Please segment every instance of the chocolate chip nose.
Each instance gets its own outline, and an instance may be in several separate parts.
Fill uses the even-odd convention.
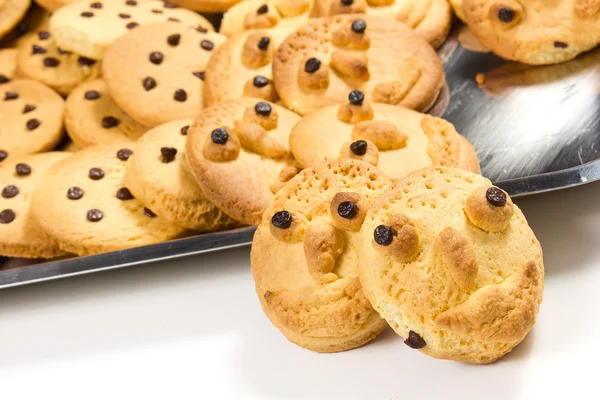
[[[554,43],[554,47],[564,49],[564,48],[568,48],[568,44],[564,42],[559,41],[555,41]]]

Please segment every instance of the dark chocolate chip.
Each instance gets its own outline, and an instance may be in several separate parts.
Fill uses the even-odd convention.
[[[44,66],[53,68],[58,66],[60,63],[61,62],[57,59],[52,57],[47,57],[43,59],[43,62]]]
[[[120,121],[116,118],[111,116],[108,116],[103,118],[102,123],[103,128],[108,129],[118,126]]]
[[[151,52],[149,56],[149,60],[154,64],[158,65],[162,63],[164,58],[163,54],[159,52]]]
[[[263,50],[263,51],[268,49],[270,42],[270,38],[268,37],[262,37],[259,41],[257,47],[259,48],[257,49]]]
[[[202,71],[198,72],[193,72],[193,75],[197,77],[203,81],[204,81],[205,77],[205,71]]]
[[[350,148],[352,152],[356,155],[362,156],[362,155],[366,154],[367,150],[367,142],[364,140],[358,140],[352,143],[351,142]]]
[[[183,89],[179,89],[175,91],[174,96],[174,100],[178,101],[179,102],[185,102],[187,99],[187,94]]]
[[[374,233],[374,238],[377,244],[384,246],[391,244],[393,237],[393,230],[389,227],[384,225],[380,225],[375,228]]]
[[[90,12],[83,12],[79,15],[83,16],[81,17],[90,18],[94,16],[94,13]]]
[[[134,197],[129,190],[130,189],[124,188],[119,188],[116,194],[116,198],[124,201],[134,199]]]
[[[118,16],[123,19],[127,19],[131,18],[131,15],[129,14],[123,13],[119,13]]]
[[[163,14],[163,11],[161,10],[155,9],[150,10],[153,12],[151,13],[159,14]]]
[[[39,31],[38,34],[38,38],[41,40],[48,40],[51,36],[49,32],[47,31]]]
[[[38,45],[34,44],[32,46],[32,50],[31,54],[33,55],[38,54],[44,54],[48,51],[46,49]]]
[[[105,175],[103,170],[99,168],[91,168],[88,175],[90,179],[95,180],[99,180],[103,178],[104,176]]]
[[[144,215],[146,215],[147,217],[154,218],[158,216],[151,210],[145,207],[144,210]]]
[[[81,188],[77,187],[70,187],[67,192],[67,197],[72,200],[77,200],[82,198],[84,194],[83,190]]]
[[[486,198],[489,203],[494,206],[498,207],[502,207],[506,204],[507,200],[507,196],[506,195],[502,190],[495,187],[490,187],[486,192]]]
[[[57,47],[57,50],[60,55],[68,55],[72,54],[72,52],[67,50],[63,50],[63,49]]]
[[[179,34],[173,34],[167,37],[167,43],[172,46],[176,46],[180,43],[181,35]]]
[[[255,106],[255,112],[259,115],[265,116],[269,116],[270,115],[272,111],[272,107],[269,103],[265,102],[257,102]]]
[[[420,349],[426,346],[426,343],[422,337],[413,331],[411,330],[409,333],[408,337],[404,342],[406,345],[414,349]]]
[[[358,90],[354,90],[349,93],[348,99],[351,104],[360,106],[361,105],[362,105],[365,98],[364,94],[362,91]]]
[[[164,7],[166,8],[175,9],[173,8],[178,8],[178,6],[174,4],[167,1],[164,2]]]
[[[308,73],[313,73],[317,71],[320,67],[321,65],[321,61],[316,58],[312,57],[314,58],[310,58],[306,61],[304,69]]]
[[[354,202],[346,201],[346,202],[339,203],[337,211],[339,215],[343,218],[347,219],[351,219],[355,217],[358,212],[358,208]]]
[[[38,128],[41,124],[41,123],[39,120],[35,119],[31,119],[26,122],[26,126],[29,131],[32,131]]]
[[[201,33],[207,33],[208,31],[207,29],[201,26],[198,26],[194,29],[197,29],[195,30]]]
[[[292,223],[292,214],[287,211],[279,211],[272,216],[271,221],[272,225],[278,228],[282,229],[286,229],[290,227]]]
[[[16,218],[16,214],[12,210],[8,209],[6,209],[1,212],[0,213],[0,224],[7,224],[12,222]]]
[[[263,4],[256,10],[257,14],[264,14],[268,12],[269,8],[267,4]]]
[[[90,91],[86,91],[86,92],[84,96],[86,100],[95,100],[99,98],[100,98],[100,94],[98,91],[94,91],[92,90]]]
[[[6,101],[15,100],[19,98],[19,94],[14,92],[7,92],[6,91],[4,100]]]
[[[568,44],[564,42],[559,41],[555,41],[554,43],[554,47],[563,49],[568,48]]]
[[[2,197],[7,199],[12,198],[18,195],[19,191],[19,189],[15,186],[13,185],[9,185],[3,188],[2,193],[1,192]]]
[[[182,127],[180,131],[181,135],[187,135],[188,131],[190,127],[189,125]]]
[[[498,17],[501,22],[508,23],[512,22],[515,16],[515,11],[509,8],[501,8],[498,13]]]
[[[120,150],[117,152],[117,158],[123,161],[127,161],[133,153],[133,151],[129,149],[125,148]]]
[[[180,19],[172,17],[170,17],[169,16],[168,21],[179,22],[180,22]]]
[[[2,74],[0,74],[0,84],[4,84],[10,82],[10,79],[6,76]]]
[[[135,28],[139,26],[139,23],[135,22],[131,22],[126,25],[127,30],[128,29],[132,29]]]
[[[253,78],[253,85],[258,88],[260,88],[264,87],[269,84],[269,80],[265,76],[259,75],[258,75]]]
[[[103,213],[101,210],[97,209],[92,209],[87,212],[87,219],[92,222],[96,222],[100,221],[103,217]]]
[[[361,19],[358,19],[353,22],[351,26],[352,31],[356,33],[361,34],[365,31],[367,26],[365,21]]]
[[[211,138],[212,142],[216,144],[223,145],[227,142],[229,138],[229,134],[228,133],[225,129],[221,128],[216,128],[218,129],[214,129],[211,133]]]
[[[8,156],[9,155],[7,151],[3,150],[0,150],[0,162],[5,160]]]
[[[205,50],[209,51],[213,50],[214,46],[213,42],[208,40],[202,40],[200,44],[201,47]]]
[[[16,174],[19,176],[27,176],[31,174],[31,167],[28,165],[23,163],[19,163],[15,166]]]
[[[22,112],[24,114],[28,113],[35,110],[36,108],[36,106],[28,104],[26,104]]]
[[[96,9],[102,9],[103,7],[102,3],[98,2],[95,2],[90,4],[90,7]]]
[[[341,0],[341,3],[345,6],[349,6],[353,4],[353,0]]]
[[[146,91],[148,91],[156,87],[157,84],[155,80],[151,77],[146,77],[143,81],[143,86]]]
[[[124,3],[127,5],[132,6],[136,6],[137,4],[137,2],[133,0],[128,0]]]
[[[80,56],[78,59],[78,64],[81,66],[93,66],[96,62],[97,61],[86,57]]]
[[[175,158],[177,153],[177,149],[172,147],[162,147],[160,150],[162,157],[162,163],[168,163],[173,162]]]

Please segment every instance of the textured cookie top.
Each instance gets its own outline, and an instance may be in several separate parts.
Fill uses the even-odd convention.
[[[16,68],[17,49],[2,49],[0,52],[0,85],[8,82],[14,77]]]
[[[64,105],[64,101],[56,92],[42,84],[31,80],[19,79],[0,85],[0,163],[9,156],[25,155],[53,149],[60,140],[62,134]]]
[[[257,293],[266,313],[272,321],[290,340],[311,349],[311,339],[328,339],[328,345],[337,350],[352,348],[348,339],[372,323],[384,328],[364,296],[358,279],[358,261],[361,250],[359,230],[365,215],[377,198],[387,189],[391,187],[391,181],[374,167],[361,161],[345,159],[322,164],[316,167],[304,170],[281,189],[265,212],[253,242],[251,260]]]
[[[226,11],[228,9],[241,1],[244,2],[247,0],[173,0],[172,3],[189,9],[198,11],[203,12],[214,13]]]
[[[506,194],[481,176],[456,169],[440,167],[431,167],[411,174],[396,182],[393,190],[382,196],[371,209],[362,226],[360,277],[366,294],[373,306],[401,336],[407,339],[405,343],[435,357],[478,363],[491,362],[508,352],[523,339],[533,326],[542,296],[544,272],[541,247],[522,213]]]
[[[46,170],[61,160],[69,156],[69,153],[50,152],[15,158],[0,164],[0,255],[11,257],[51,258],[63,254],[59,249],[58,244],[32,223],[29,210],[31,195]]]
[[[437,55],[430,45],[406,25],[388,18],[360,15],[342,15],[334,17],[313,19],[286,38],[277,51],[273,63],[273,75],[276,88],[282,100],[287,107],[303,115],[329,105],[342,103],[352,89],[358,89],[364,92],[368,99],[378,102],[403,106],[421,111],[429,109],[435,101],[444,83],[443,69]],[[390,45],[390,37],[396,38],[394,45]]]
[[[103,64],[104,80],[114,100],[125,112],[144,125],[151,127],[176,119],[194,118],[203,107],[202,95],[204,70],[213,50],[226,41],[225,37],[217,33],[200,30],[178,23],[167,22],[138,28],[119,38],[107,52]]]
[[[196,13],[176,6],[170,3],[156,0],[146,0],[142,1],[130,0],[101,0],[95,1],[83,0],[66,5],[55,12],[51,17],[50,26],[58,45],[62,48],[93,59],[102,59],[105,51],[115,40],[129,31],[145,25],[170,21],[181,22],[186,26],[197,26],[204,30],[214,31],[214,27],[203,17]]]
[[[462,137],[456,132],[452,124],[444,120],[401,107],[378,103],[371,104],[362,98],[362,92],[352,92],[347,103],[337,106],[329,106],[305,116],[292,130],[290,137],[290,145],[292,153],[301,166],[307,167],[338,158],[353,158],[363,160],[376,166],[390,178],[399,178],[418,169],[433,165],[439,165],[469,169],[479,173],[477,157],[470,145],[463,145]]]
[[[600,1],[592,0],[541,1],[535,0],[464,0],[463,10],[470,29],[483,44],[502,57],[530,64],[551,64],[567,61],[596,46],[600,41]]]
[[[6,0],[0,4],[0,39],[6,35],[11,29],[13,29],[26,13],[31,3],[29,0]]]
[[[280,183],[289,179],[295,175],[296,171],[289,156],[289,135],[291,128],[299,121],[299,116],[285,108],[257,99],[244,98],[219,103],[203,110],[188,132],[186,151],[187,160],[200,186],[208,198],[228,215],[241,222],[254,225],[259,224],[264,210],[270,202]]]
[[[94,146],[82,150],[57,164],[49,170],[34,192],[31,206],[32,214],[37,223],[59,242],[61,249],[80,255],[92,254],[157,243],[177,237],[184,234],[184,230],[170,224],[157,216],[135,199],[124,185],[124,178],[127,159],[132,153],[131,149],[114,146]]]

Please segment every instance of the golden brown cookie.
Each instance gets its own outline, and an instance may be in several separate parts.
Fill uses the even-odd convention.
[[[211,13],[223,12],[234,6],[242,0],[172,0],[173,4],[195,11]]]
[[[258,296],[264,311],[271,321],[291,342],[308,349],[320,352],[332,352],[348,350],[362,345],[376,337],[387,325],[372,308],[363,293],[358,277],[359,254],[362,250],[360,243],[360,228],[367,211],[381,194],[391,187],[391,181],[372,166],[360,161],[344,159],[326,163],[303,171],[283,187],[266,210],[254,238],[251,255],[252,271]]]
[[[8,82],[15,76],[17,51],[16,49],[0,49],[0,85]]]
[[[200,187],[208,199],[232,218],[248,225],[259,225],[264,211],[281,185],[293,177],[298,172],[289,154],[289,135],[291,128],[299,121],[299,116],[284,108],[258,99],[243,98],[219,103],[203,110],[188,132],[186,151],[187,161]]]
[[[392,19],[363,15],[339,15],[334,17],[313,19],[286,38],[275,54],[273,62],[273,75],[276,88],[285,106],[303,115],[327,106],[344,102],[349,92],[354,89],[362,90],[368,99],[377,102],[404,106],[419,111],[425,111],[433,105],[444,84],[444,74],[440,61],[432,47],[405,25]],[[392,47],[389,41],[390,37],[397,38]]]
[[[373,306],[410,347],[433,357],[473,363],[488,363],[499,359],[521,342],[533,327],[542,298],[544,269],[540,245],[522,213],[505,192],[493,186],[489,180],[473,173],[446,167],[431,167],[410,174],[396,182],[394,188],[381,197],[371,208],[362,226],[361,233],[359,272],[364,291]]]

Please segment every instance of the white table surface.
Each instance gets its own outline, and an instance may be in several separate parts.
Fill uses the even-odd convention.
[[[339,354],[315,354],[290,344],[270,323],[261,311],[249,269],[249,248],[113,271],[0,291],[0,399],[7,399],[266,399],[427,399],[432,398],[489,399],[598,399],[598,361],[600,349],[600,183],[517,200],[541,242],[545,252],[546,286],[541,312],[534,330],[516,350],[495,365],[475,366],[429,358],[409,348],[389,329],[373,342],[362,348]]]

